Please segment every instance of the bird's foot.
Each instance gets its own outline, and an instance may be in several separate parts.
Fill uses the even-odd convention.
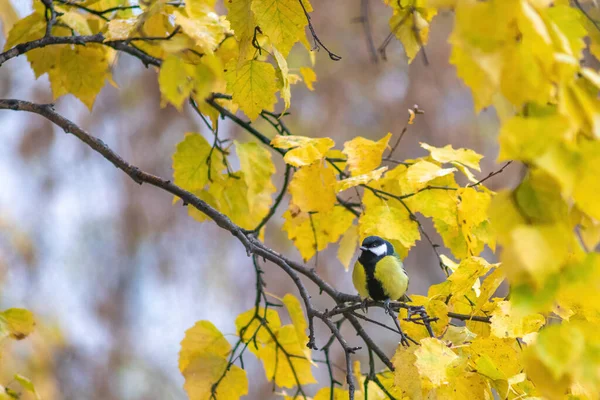
[[[390,315],[390,316],[394,317],[393,311],[390,306],[390,299],[388,299],[384,301],[383,306],[384,309],[386,314]]]
[[[361,310],[366,314],[368,310],[368,303],[369,299],[368,297],[364,299],[363,300],[360,304],[361,304]]]

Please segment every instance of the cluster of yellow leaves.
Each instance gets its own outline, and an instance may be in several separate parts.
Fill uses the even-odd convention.
[[[185,101],[191,97],[198,100],[200,109],[216,122],[216,112],[202,103],[212,92],[227,93],[233,97],[233,102],[221,101],[234,112],[239,106],[252,120],[263,110],[273,110],[278,90],[286,108],[290,105],[291,94],[290,85],[304,79],[308,88],[312,91],[316,76],[310,66],[304,66],[292,71],[288,66],[286,58],[294,44],[300,41],[310,50],[304,30],[308,20],[299,2],[294,0],[234,0],[224,2],[230,12],[227,16],[217,15],[214,1],[192,0],[181,6],[163,1],[140,3],[141,12],[134,12],[125,0],[86,1],[74,5],[67,3],[56,4],[55,8],[59,16],[51,32],[53,36],[86,36],[102,34],[106,42],[135,40],[135,46],[147,54],[161,61],[158,81],[164,104],[169,103],[180,109]],[[96,43],[84,46],[72,45],[52,45],[30,51],[26,54],[36,78],[48,73],[54,99],[69,93],[77,97],[90,109],[106,80],[112,81],[110,66],[116,59],[116,53],[111,47]],[[7,8],[6,13],[1,13],[6,37],[5,51],[19,44],[43,38],[46,30],[45,6],[36,0],[33,13],[19,21],[8,2],[0,2],[0,9]],[[102,13],[117,6],[125,9]],[[305,0],[307,11],[312,11],[310,4]]]
[[[235,223],[246,229],[254,229],[268,213],[272,200],[272,193],[276,190],[271,180],[275,170],[269,151],[256,143],[240,143],[234,140],[234,145],[240,164],[240,171],[234,172],[227,172],[224,154],[215,147],[211,146],[203,136],[197,133],[187,133],[183,141],[179,143],[173,157],[174,180],[177,185],[195,194],[215,208],[229,216]],[[191,206],[189,210],[190,215],[200,221],[204,221],[207,217]]]
[[[522,0],[459,1],[453,0],[429,0],[428,7],[451,7],[455,13],[455,24],[449,41],[452,46],[451,62],[456,66],[458,74],[472,90],[476,111],[494,104],[501,120],[499,160],[519,160],[528,167],[524,178],[516,189],[499,193],[491,202],[490,218],[497,240],[502,246],[503,270],[511,284],[511,302],[500,301],[489,310],[485,304],[474,312],[484,311],[492,315],[491,334],[500,338],[524,337],[528,348],[520,359],[527,375],[520,383],[532,381],[540,395],[553,399],[562,399],[566,394],[591,399],[600,397],[600,359],[593,356],[599,343],[592,333],[600,330],[600,308],[597,246],[600,241],[599,163],[600,111],[600,74],[582,64],[586,36],[590,41],[590,53],[597,55],[599,33],[582,12],[568,1]],[[542,329],[537,337],[533,333],[543,321],[542,313],[558,320],[559,324]],[[479,219],[475,209],[465,208],[464,213]]]
[[[311,367],[314,363],[311,358],[311,350],[306,347],[308,340],[306,332],[308,325],[299,302],[295,296],[287,294],[282,300],[292,323],[282,326],[279,314],[274,309],[254,308],[240,314],[235,321],[237,332],[242,344],[234,355],[238,355],[241,348],[246,346],[262,363],[268,380],[283,388],[290,388],[316,382],[312,374]],[[179,358],[179,367],[185,378],[184,388],[191,399],[210,399],[213,392],[213,385],[217,383],[215,393],[216,398],[237,399],[248,393],[248,382],[245,371],[236,365],[228,363],[233,359],[231,346],[220,331],[210,321],[200,321],[187,331],[181,343]]]
[[[220,331],[210,321],[199,321],[191,328],[186,331],[185,336],[181,343],[181,350],[179,354],[179,368],[185,379],[184,388],[191,399],[198,399],[207,400],[211,397],[213,384],[219,382],[215,392],[216,398],[236,399],[248,393],[248,383],[245,371],[236,365],[228,365],[228,357],[231,351],[231,346]]]
[[[404,255],[420,238],[419,226],[411,217],[417,212],[432,219],[445,244],[459,258],[480,253],[486,244],[494,248],[494,238],[490,233],[486,210],[493,194],[481,185],[461,187],[455,182],[454,172],[462,171],[470,181],[475,182],[472,170],[478,171],[481,156],[470,150],[449,147],[439,148],[421,144],[431,155],[415,160],[410,160],[390,170],[381,164],[391,136],[390,132],[378,141],[358,137],[345,143],[343,150],[331,150],[335,143],[329,138],[311,138],[295,136],[276,136],[271,143],[275,147],[287,150],[284,156],[286,163],[297,168],[289,187],[291,198],[290,206],[284,215],[285,222],[283,226],[305,261],[343,236],[337,256],[347,269],[359,241],[370,235],[378,235],[392,242],[399,254]],[[362,205],[364,209],[355,225],[356,217],[344,207],[339,198],[341,192],[363,185]]]

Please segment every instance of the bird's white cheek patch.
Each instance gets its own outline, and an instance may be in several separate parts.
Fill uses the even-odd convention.
[[[371,249],[370,250],[371,252],[378,256],[381,256],[387,253],[387,248],[386,244],[383,244],[379,246]]]

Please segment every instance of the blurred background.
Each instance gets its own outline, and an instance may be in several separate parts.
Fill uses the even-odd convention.
[[[177,366],[179,345],[185,330],[201,319],[211,320],[224,334],[235,334],[234,317],[253,306],[255,272],[241,244],[211,223],[200,224],[187,215],[186,208],[171,205],[172,196],[148,185],[139,186],[74,137],[65,134],[40,116],[0,110],[0,275],[2,308],[24,307],[34,312],[38,322],[36,332],[26,340],[11,344],[4,351],[0,371],[1,384],[7,384],[16,371],[32,378],[44,399],[184,399],[183,380]],[[498,168],[495,139],[498,123],[494,110],[486,110],[475,116],[471,95],[448,61],[450,50],[447,40],[453,26],[450,14],[435,16],[426,49],[429,66],[419,54],[410,66],[396,38],[387,47],[387,61],[374,62],[359,18],[363,1],[332,0],[316,4],[312,20],[321,40],[343,59],[334,63],[323,50],[317,54],[315,92],[309,92],[301,83],[293,87],[292,106],[285,123],[298,135],[332,137],[340,147],[356,135],[378,140],[390,130],[397,137],[405,126],[409,108],[416,104],[426,112],[411,125],[395,155],[399,159],[425,155],[418,142],[439,146],[469,147],[484,155],[481,177]],[[196,131],[211,136],[202,122],[189,108],[179,113],[172,107],[161,108],[156,70],[144,68],[139,61],[122,53],[112,73],[118,88],[107,84],[97,98],[92,112],[70,95],[56,101],[57,110],[106,143],[135,166],[164,177],[172,177],[171,156],[185,132]],[[14,98],[41,103],[53,102],[47,77],[36,80],[24,56],[6,62],[0,69],[0,98]],[[425,294],[429,285],[445,279],[430,246],[421,240],[405,260],[411,279],[410,293]],[[337,244],[319,255],[319,272],[338,289],[353,293],[351,276],[336,259]],[[250,355],[245,358],[250,383],[249,399],[274,398],[261,365]],[[389,33],[390,9],[381,2],[368,3],[374,44],[377,48]],[[279,212],[266,230],[266,244],[299,260],[299,255],[280,228],[282,221]],[[264,265],[269,292],[279,296],[296,291],[292,282],[273,265]],[[487,182],[493,190],[513,185],[519,176],[517,165]],[[368,329],[390,355],[397,344],[397,338],[380,329]],[[219,134],[244,141],[252,138],[232,124],[224,123]],[[297,47],[292,54],[291,67],[306,65],[306,51]],[[322,346],[329,335],[326,328],[318,324],[317,346]],[[30,13],[31,3],[14,3],[21,17]],[[324,366],[314,372],[325,386],[328,372]],[[283,162],[275,155],[278,172],[276,184],[281,186]],[[316,304],[329,305],[309,284]],[[336,345],[335,363],[343,365],[342,355]],[[354,335],[347,334],[351,345],[362,345]],[[368,358],[362,353],[358,357],[366,369]],[[275,134],[260,121],[255,126]],[[493,254],[485,253],[487,260],[495,261]],[[384,318],[373,309],[371,317]]]

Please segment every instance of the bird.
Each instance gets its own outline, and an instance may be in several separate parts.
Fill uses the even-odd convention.
[[[406,294],[409,282],[409,278],[404,268],[402,261],[391,243],[378,236],[368,236],[363,241],[360,247],[362,252],[354,266],[352,278],[353,278],[353,283],[361,298],[366,299],[370,298],[377,301],[384,301],[384,309],[390,314],[389,305],[390,300],[394,300],[411,301]]]

